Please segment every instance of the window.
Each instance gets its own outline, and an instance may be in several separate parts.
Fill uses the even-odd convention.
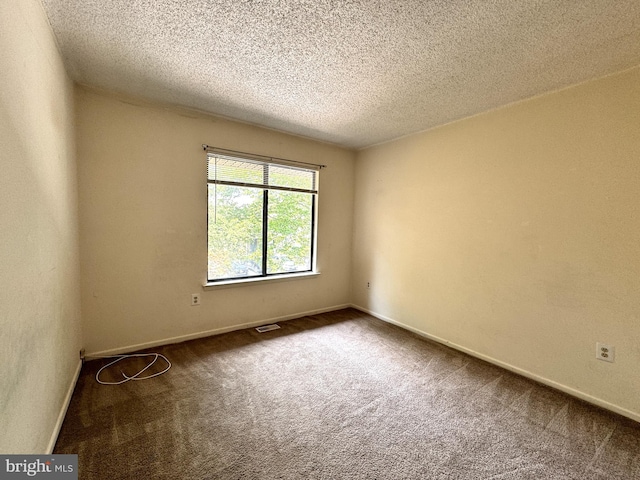
[[[209,148],[207,146],[208,176],[208,282],[272,276],[300,272],[309,272],[313,270],[315,250],[315,236],[318,172],[319,166],[289,162]]]

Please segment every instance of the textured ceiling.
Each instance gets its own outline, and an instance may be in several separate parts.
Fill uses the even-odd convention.
[[[193,108],[354,148],[360,148],[432,127],[516,101],[640,64],[640,0],[297,0],[42,0],[71,77],[80,83],[159,101]]]

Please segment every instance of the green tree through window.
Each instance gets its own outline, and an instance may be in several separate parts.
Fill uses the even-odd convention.
[[[313,267],[317,181],[317,170],[247,158],[210,153],[208,155],[208,280],[213,281],[311,271]]]

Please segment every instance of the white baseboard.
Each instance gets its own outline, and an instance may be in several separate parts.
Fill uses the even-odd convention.
[[[47,455],[52,454],[64,420],[77,382],[82,368],[82,361],[78,359],[78,363],[76,369],[69,386],[62,406],[60,411],[53,431],[48,444],[46,452]]]
[[[444,339],[420,330],[355,304],[350,304],[351,307],[371,315],[381,320],[395,325],[424,337],[475,357],[541,383],[597,406],[619,414],[640,423],[640,414],[611,403],[549,379],[486,355],[480,353],[460,345],[448,341]]]
[[[88,359],[121,354],[171,344],[178,343],[186,341],[225,333],[238,330],[255,327],[267,324],[290,320],[310,315],[319,314],[351,307],[351,304],[342,304],[324,308],[282,316],[259,320],[242,324],[225,327],[184,335],[161,339],[148,342],[95,352],[87,353],[86,358]]]

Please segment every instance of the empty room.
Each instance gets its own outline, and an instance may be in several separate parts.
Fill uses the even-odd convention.
[[[640,3],[635,0],[419,0],[377,1],[201,0],[3,0],[0,11],[0,478],[173,479],[640,479]]]

